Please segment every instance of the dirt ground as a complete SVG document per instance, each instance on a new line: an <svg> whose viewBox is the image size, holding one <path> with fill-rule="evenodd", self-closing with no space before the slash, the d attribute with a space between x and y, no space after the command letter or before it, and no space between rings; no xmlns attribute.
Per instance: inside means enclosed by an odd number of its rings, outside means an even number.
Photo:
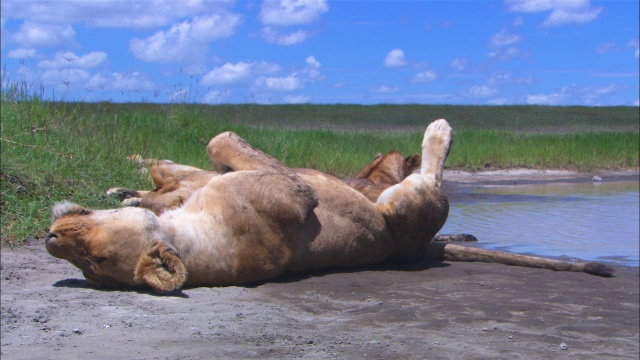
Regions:
<svg viewBox="0 0 640 360"><path fill-rule="evenodd" d="M1 359L291 359L587 359L636 359L640 358L639 299L640 276L638 267L615 266L615 278L602 278L582 273L566 273L482 263L422 262L383 265L356 271L324 273L281 278L254 286L186 289L170 296L160 296L144 291L106 291L89 287L78 270L68 263L48 255L41 239L15 249L1 249ZM481 182L592 181L590 176L547 174L538 178L531 174L501 174L473 180L463 173L448 173L445 177L453 203L464 195L464 188ZM637 179L637 174L615 174L616 179Z"/></svg>

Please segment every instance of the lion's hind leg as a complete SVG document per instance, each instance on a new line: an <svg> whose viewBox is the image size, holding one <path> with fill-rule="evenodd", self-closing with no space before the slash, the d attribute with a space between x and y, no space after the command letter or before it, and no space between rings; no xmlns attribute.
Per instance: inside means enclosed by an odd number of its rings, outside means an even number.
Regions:
<svg viewBox="0 0 640 360"><path fill-rule="evenodd" d="M447 219L449 207L448 200L441 190L442 173L452 140L453 133L452 129L446 121L442 119L433 122L427 127L422 145L422 162L420 172L412 174L399 183L387 189L379 196L377 203L388 223L395 238L397 255L404 257L414 256L422 248L429 243L442 227Z"/></svg>
<svg viewBox="0 0 640 360"><path fill-rule="evenodd" d="M385 190L378 198L377 203L383 205L388 204L393 198L404 197L412 197L410 193L399 195L405 190L422 192L421 189L440 188L441 184L444 167L453 139L453 130L446 120L440 119L431 123L426 129L422 145L422 163L419 173L410 175L401 182ZM419 199L411 199L410 200L416 201Z"/></svg>
<svg viewBox="0 0 640 360"><path fill-rule="evenodd" d="M209 143L207 147L207 151L213 167L218 172L223 174L231 171L235 172L242 171L260 171L277 173L287 177L294 187L300 196L314 199L313 202L317 201L315 191L295 172L276 159L258 149L256 149L235 133L229 131L220 134L213 138ZM256 183L255 186L261 186L264 184Z"/></svg>
<svg viewBox="0 0 640 360"><path fill-rule="evenodd" d="M293 171L274 158L252 146L239 136L233 132L227 131L216 136L210 141L207 147L207 151L213 167L217 172L224 173L231 171L256 170L272 170L282 173L293 173Z"/></svg>
<svg viewBox="0 0 640 360"><path fill-rule="evenodd" d="M441 185L443 170L453 139L453 130L446 120L440 119L431 123L426 129L422 145L422 163L420 172L423 176L434 175L437 186Z"/></svg>

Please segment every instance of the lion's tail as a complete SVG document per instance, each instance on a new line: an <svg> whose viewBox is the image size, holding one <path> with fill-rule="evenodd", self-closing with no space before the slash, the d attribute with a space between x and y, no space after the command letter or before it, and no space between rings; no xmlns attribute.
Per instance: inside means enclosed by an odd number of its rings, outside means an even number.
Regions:
<svg viewBox="0 0 640 360"><path fill-rule="evenodd" d="M516 254L506 252L489 250L474 248L451 244L432 242L429 247L427 258L437 260L497 263L508 265L548 269L556 271L564 271L583 272L598 276L607 277L612 277L614 270L608 266L597 262L578 263L568 262L549 259L540 257Z"/></svg>

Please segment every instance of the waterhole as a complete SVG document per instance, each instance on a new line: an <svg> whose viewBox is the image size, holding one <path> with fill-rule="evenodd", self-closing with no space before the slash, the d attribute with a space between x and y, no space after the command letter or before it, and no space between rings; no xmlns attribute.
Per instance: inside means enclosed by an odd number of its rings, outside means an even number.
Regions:
<svg viewBox="0 0 640 360"><path fill-rule="evenodd" d="M608 261L630 266L639 266L640 220L639 181L531 185L521 186L492 186L474 188L464 200L451 202L449 217L441 234L470 233L478 238L478 246L482 248L551 257L566 257L591 261Z"/></svg>

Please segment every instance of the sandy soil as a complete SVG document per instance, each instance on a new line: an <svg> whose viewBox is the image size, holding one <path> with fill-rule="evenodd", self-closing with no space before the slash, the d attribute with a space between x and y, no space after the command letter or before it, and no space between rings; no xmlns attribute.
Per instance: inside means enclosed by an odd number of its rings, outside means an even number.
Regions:
<svg viewBox="0 0 640 360"><path fill-rule="evenodd" d="M364 359L634 359L640 358L639 331L639 268L616 266L616 278L603 278L581 273L564 273L491 264L418 262L406 264L386 264L373 268L282 278L255 286L187 289L170 296L160 296L144 291L105 291L88 287L78 269L48 255L41 240L35 240L17 249L1 249L1 359L245 359L249 358ZM593 175L581 174L559 178L532 178L532 173L524 173L511 180L494 176L470 181L465 174L447 174L453 202L459 189L479 181L590 181ZM636 176L630 173L603 177L604 181Z"/></svg>

